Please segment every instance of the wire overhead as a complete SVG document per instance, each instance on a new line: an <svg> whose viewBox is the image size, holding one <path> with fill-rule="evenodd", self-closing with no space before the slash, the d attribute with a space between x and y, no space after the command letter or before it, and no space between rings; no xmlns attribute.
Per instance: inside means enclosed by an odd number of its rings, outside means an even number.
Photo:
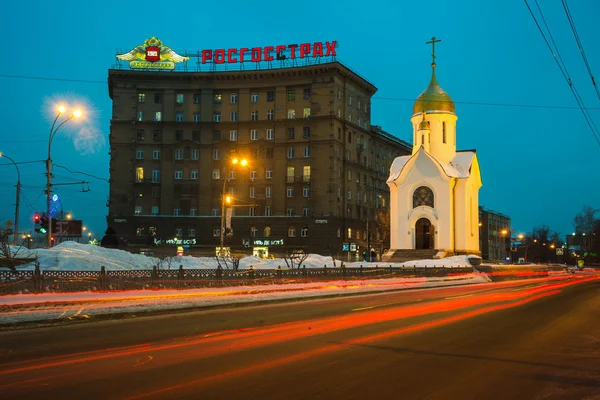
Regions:
<svg viewBox="0 0 600 400"><path fill-rule="evenodd" d="M570 26L576 41L589 75L598 97L600 100L600 92L597 86L589 63L586 55L583 49L583 46L580 39L567 3L566 0L562 0L563 7L567 16Z"/></svg>
<svg viewBox="0 0 600 400"><path fill-rule="evenodd" d="M527 0L524 1L536 25L551 53L560 70L568 84L583 115L589 127L596 142L600 145L600 133L589 113L570 76L555 43L550 30L546 22L537 0L535 2L545 27L548 32L548 35L554 46L553 48L545 34Z"/></svg>

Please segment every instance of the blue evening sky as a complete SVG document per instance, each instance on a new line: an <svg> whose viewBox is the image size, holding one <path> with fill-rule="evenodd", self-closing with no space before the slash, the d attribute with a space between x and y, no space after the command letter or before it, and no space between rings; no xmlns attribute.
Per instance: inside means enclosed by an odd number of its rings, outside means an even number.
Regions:
<svg viewBox="0 0 600 400"><path fill-rule="evenodd" d="M600 147L586 123L567 84L536 27L524 1L439 0L419 1L256 1L198 2L130 1L37 1L5 3L1 31L4 53L0 69L2 123L0 129L0 150L18 162L37 161L46 159L49 129L52 121L51 105L63 99L86 104L89 117L83 122L64 125L52 144L52 158L57 165L105 179L109 178L108 134L111 105L106 82L108 68L114 63L116 49L128 50L154 35L176 51L258 46L338 40L338 60L366 78L379 89L372 101L372 123L405 140L411 140L411 117L413 102L429 82L431 48L424 43L434 35L443 41L436 46L438 82L456 101L458 149L477 149L484 185L480 192L480 205L511 216L516 232L530 232L535 225L546 224L563 235L572 231L572 220L585 204L600 209L600 191L597 169ZM108 182L55 167L55 183L90 181L89 185L55 186L65 209L84 222L97 237L106 229ZM596 123L600 127L600 101L597 97L559 0L538 1L573 81ZM597 17L600 13L600 3L594 0L568 0L569 6L591 68L600 77L600 53L597 43ZM23 193L21 205L21 232L32 229L32 212L44 209L44 163L20 164ZM13 219L16 176L15 169L0 158L0 219ZM558 108L488 105L478 103L565 107Z"/></svg>

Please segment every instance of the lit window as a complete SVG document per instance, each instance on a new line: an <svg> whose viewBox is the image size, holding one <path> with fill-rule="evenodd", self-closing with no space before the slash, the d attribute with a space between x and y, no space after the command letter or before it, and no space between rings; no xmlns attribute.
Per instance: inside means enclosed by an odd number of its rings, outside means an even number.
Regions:
<svg viewBox="0 0 600 400"><path fill-rule="evenodd" d="M144 171L143 167L139 167L137 168L136 169L136 182L139 182L137 183L143 182L144 176Z"/></svg>
<svg viewBox="0 0 600 400"><path fill-rule="evenodd" d="M289 226L288 233L288 237L295 237L296 235L296 231L294 227L292 225L290 228Z"/></svg>
<svg viewBox="0 0 600 400"><path fill-rule="evenodd" d="M295 110L293 109L288 109L288 119L295 119Z"/></svg>
<svg viewBox="0 0 600 400"><path fill-rule="evenodd" d="M145 93L138 93L138 102L141 103L145 103Z"/></svg>
<svg viewBox="0 0 600 400"><path fill-rule="evenodd" d="M182 94L176 94L176 104L179 105L183 104L184 102L184 95Z"/></svg>
<svg viewBox="0 0 600 400"><path fill-rule="evenodd" d="M303 111L303 118L310 118L311 114L311 109L309 108L304 108Z"/></svg>
<svg viewBox="0 0 600 400"><path fill-rule="evenodd" d="M143 121L144 119L144 112L142 111L138 111L137 116L137 120L139 121Z"/></svg>
<svg viewBox="0 0 600 400"><path fill-rule="evenodd" d="M158 122L161 121L162 121L162 112L158 111L159 112L155 112L154 117L154 121Z"/></svg>
<svg viewBox="0 0 600 400"><path fill-rule="evenodd" d="M303 182L310 182L311 172L311 167L309 166L304 166L303 169Z"/></svg>
<svg viewBox="0 0 600 400"><path fill-rule="evenodd" d="M221 104L222 100L222 95L218 93L215 93L214 96L214 103L217 104Z"/></svg>
<svg viewBox="0 0 600 400"><path fill-rule="evenodd" d="M271 233L271 228L270 226L266 226L263 233L264 237L270 237Z"/></svg>

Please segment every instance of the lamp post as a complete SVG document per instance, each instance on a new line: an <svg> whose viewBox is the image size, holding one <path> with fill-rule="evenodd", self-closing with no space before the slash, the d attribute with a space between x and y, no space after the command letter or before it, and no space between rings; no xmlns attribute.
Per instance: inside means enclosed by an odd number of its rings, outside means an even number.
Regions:
<svg viewBox="0 0 600 400"><path fill-rule="evenodd" d="M49 248L52 247L52 217L51 213L52 181L52 171L51 148L52 142L59 129L67 122L73 118L77 118L81 116L81 111L77 109L74 110L70 116L66 118L56 126L56 124L62 114L66 113L66 108L63 106L59 106L57 110L57 114L50 129L48 145L48 151L46 164L47 180L46 186L47 202L46 207L47 205L48 228L49 226L47 244Z"/></svg>
<svg viewBox="0 0 600 400"><path fill-rule="evenodd" d="M0 152L0 156L5 158L12 162L15 167L17 171L18 177L16 188L16 192L15 215L15 226L13 234L13 241L14 245L18 245L19 223L19 217L20 195L21 186L20 179L20 172L18 166L15 161L11 158Z"/></svg>
<svg viewBox="0 0 600 400"><path fill-rule="evenodd" d="M230 161L233 167L227 169L227 174L223 180L222 192L221 203L221 216L220 237L220 241L219 256L224 257L225 254L224 249L225 223L225 203L229 204L231 202L231 198L228 196L226 196L226 185L229 179L230 172L239 164L244 168L247 164L247 159L242 159L234 158Z"/></svg>

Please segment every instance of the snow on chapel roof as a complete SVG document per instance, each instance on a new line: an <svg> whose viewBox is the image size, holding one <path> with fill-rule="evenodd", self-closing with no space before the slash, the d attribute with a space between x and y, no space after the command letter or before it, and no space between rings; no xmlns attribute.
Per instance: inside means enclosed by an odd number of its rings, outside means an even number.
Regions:
<svg viewBox="0 0 600 400"><path fill-rule="evenodd" d="M470 175L470 171L471 165L475 156L475 151L467 150L469 151L458 151L450 163L447 164L441 163L432 155L421 148L419 151L423 151L440 164L444 170L447 176L458 178L468 178ZM399 177L409 160L418 154L418 152L411 156L402 156L395 158L390 167L390 174L386 182L393 182Z"/></svg>

